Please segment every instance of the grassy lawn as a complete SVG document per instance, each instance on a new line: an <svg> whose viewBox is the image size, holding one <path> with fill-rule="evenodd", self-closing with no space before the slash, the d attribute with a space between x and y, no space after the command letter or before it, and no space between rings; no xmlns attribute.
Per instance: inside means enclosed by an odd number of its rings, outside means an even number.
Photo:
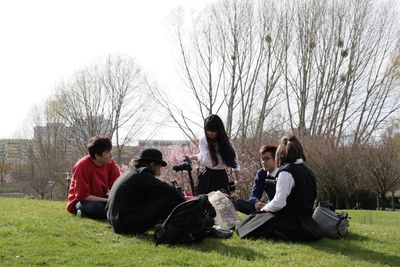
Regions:
<svg viewBox="0 0 400 267"><path fill-rule="evenodd" d="M266 240L240 240L236 234L229 240L207 239L198 245L174 246L154 245L152 232L137 236L122 236L114 234L105 222L83 219L67 214L65 202L31 200L25 199L0 198L0 266L400 266L400 212L349 210L351 218L350 233L346 239L336 240L325 238L317 242L306 244L277 242Z"/></svg>

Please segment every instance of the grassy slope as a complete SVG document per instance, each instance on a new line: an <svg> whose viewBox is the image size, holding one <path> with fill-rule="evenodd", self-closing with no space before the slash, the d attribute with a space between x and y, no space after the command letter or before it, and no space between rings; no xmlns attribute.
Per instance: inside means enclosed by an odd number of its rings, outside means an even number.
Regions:
<svg viewBox="0 0 400 267"><path fill-rule="evenodd" d="M228 240L206 239L201 244L188 246L155 246L152 239L152 233L138 236L122 236L114 234L105 222L101 222L78 218L67 213L63 202L0 198L0 266L144 266L256 266L400 266L400 232L399 228L400 212L364 211L349 211L351 218L350 236L343 240L323 239L317 242L308 244L299 244L258 240L240 240L237 235Z"/></svg>

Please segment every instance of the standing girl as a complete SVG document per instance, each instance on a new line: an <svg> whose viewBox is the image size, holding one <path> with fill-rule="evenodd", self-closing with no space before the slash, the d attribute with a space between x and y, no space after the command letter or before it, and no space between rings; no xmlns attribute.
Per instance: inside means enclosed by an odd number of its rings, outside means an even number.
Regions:
<svg viewBox="0 0 400 267"><path fill-rule="evenodd" d="M225 130L223 122L218 115L211 115L206 118L204 124L205 136L202 137L199 142L199 147L200 153L188 157L192 160L198 160L205 166L205 170L200 174L196 191L197 194L206 194L212 191L221 190L228 192L230 191L228 187L229 179L225 168L232 168L235 173L236 181L240 181L240 166L238 162L238 157L234 149L233 144L229 139Z"/></svg>

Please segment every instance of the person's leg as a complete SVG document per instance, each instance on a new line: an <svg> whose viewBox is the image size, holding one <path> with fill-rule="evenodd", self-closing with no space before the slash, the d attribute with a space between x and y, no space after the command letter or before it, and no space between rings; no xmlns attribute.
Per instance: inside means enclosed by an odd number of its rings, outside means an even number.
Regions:
<svg viewBox="0 0 400 267"><path fill-rule="evenodd" d="M174 207L181 202L167 198L160 198L149 204L134 214L133 214L119 218L119 225L115 227L116 232L129 234L130 233L142 233L146 231L150 228L154 226L159 220L163 220L167 217Z"/></svg>
<svg viewBox="0 0 400 267"><path fill-rule="evenodd" d="M94 219L106 219L106 214L105 207L106 203L105 202L87 201L81 201L76 204L76 209L79 213L79 209L85 218L86 217Z"/></svg>
<svg viewBox="0 0 400 267"><path fill-rule="evenodd" d="M248 215L254 212L256 212L255 205L250 202L246 200L240 199L234 202L235 207L238 211Z"/></svg>

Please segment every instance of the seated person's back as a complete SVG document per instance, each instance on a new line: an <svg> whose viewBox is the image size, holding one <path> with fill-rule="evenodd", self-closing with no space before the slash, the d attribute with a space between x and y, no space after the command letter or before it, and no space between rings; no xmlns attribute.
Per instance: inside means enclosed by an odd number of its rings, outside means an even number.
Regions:
<svg viewBox="0 0 400 267"><path fill-rule="evenodd" d="M175 206L184 201L183 196L170 185L156 178L160 173L161 166L167 166L167 162L163 161L161 152L155 149L146 149L141 154L140 158L135 161L135 165L131 167L117 179L110 192L107 207L107 218L115 232L124 234L144 232L153 226L159 221L165 219Z"/></svg>

